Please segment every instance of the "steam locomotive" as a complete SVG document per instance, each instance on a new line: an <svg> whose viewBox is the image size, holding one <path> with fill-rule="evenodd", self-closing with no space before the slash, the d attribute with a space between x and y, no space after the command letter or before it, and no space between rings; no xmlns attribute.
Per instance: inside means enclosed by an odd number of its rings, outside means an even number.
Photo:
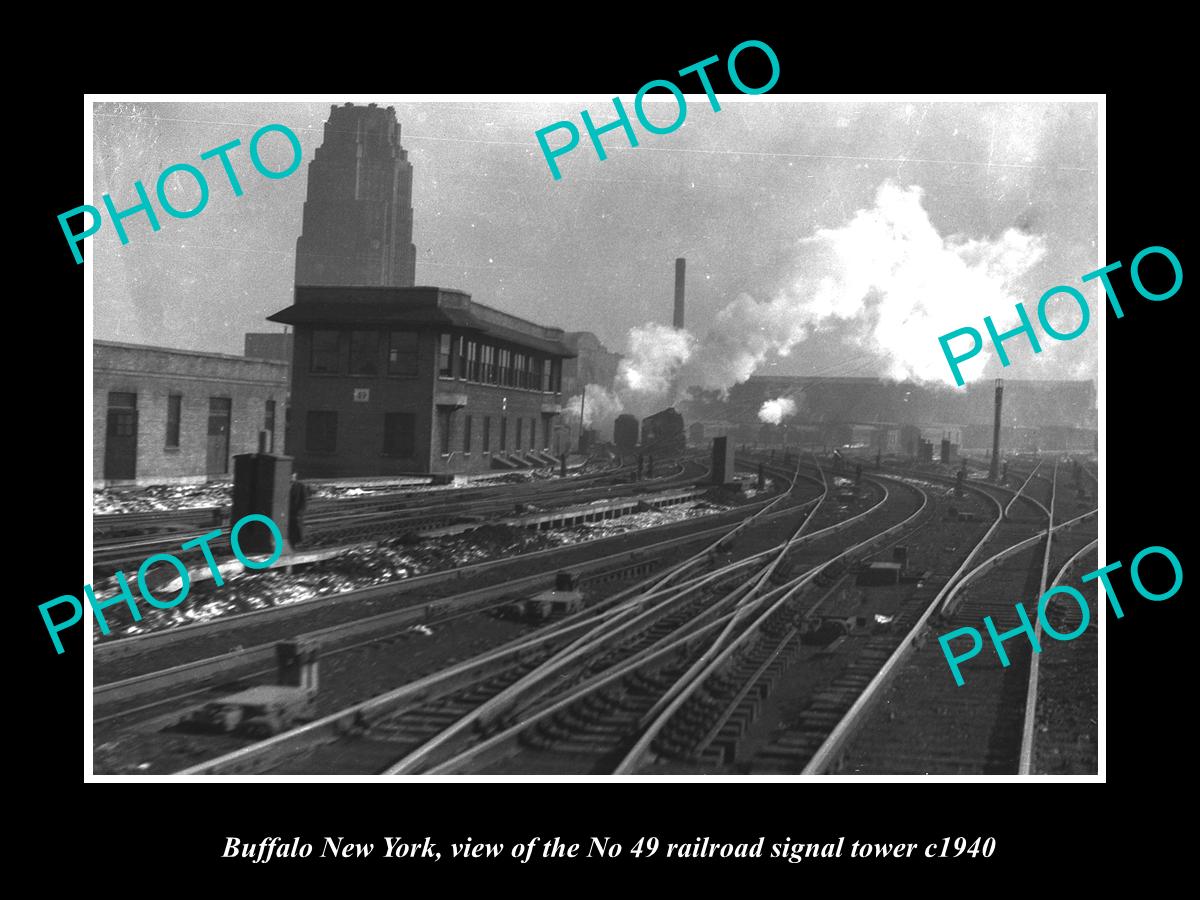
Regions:
<svg viewBox="0 0 1200 900"><path fill-rule="evenodd" d="M686 447L686 436L684 418L672 407L647 417L642 422L640 452L646 455L661 456L674 456L684 454Z"/></svg>

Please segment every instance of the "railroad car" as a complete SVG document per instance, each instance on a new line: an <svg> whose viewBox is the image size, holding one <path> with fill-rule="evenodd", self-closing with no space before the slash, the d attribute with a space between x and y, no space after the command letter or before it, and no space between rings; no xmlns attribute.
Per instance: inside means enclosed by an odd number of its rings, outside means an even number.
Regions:
<svg viewBox="0 0 1200 900"><path fill-rule="evenodd" d="M637 449L639 424L638 419L630 414L624 413L616 417L614 425L614 435L613 440L620 455L624 456L636 453Z"/></svg>
<svg viewBox="0 0 1200 900"><path fill-rule="evenodd" d="M641 453L660 456L682 455L686 448L686 433L683 417L672 407L647 417L642 423Z"/></svg>

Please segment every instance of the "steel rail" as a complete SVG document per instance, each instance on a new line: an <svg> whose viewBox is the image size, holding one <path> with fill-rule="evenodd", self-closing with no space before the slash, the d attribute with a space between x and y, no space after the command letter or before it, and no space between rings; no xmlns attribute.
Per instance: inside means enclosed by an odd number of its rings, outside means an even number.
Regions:
<svg viewBox="0 0 1200 900"><path fill-rule="evenodd" d="M993 525L975 547L964 562L933 599L910 631L818 749L801 774L806 775L820 774L830 767L863 721L868 710L881 695L883 690L916 647L930 617L937 611L946 614L953 611L954 601L961 589L1003 559L1040 541L1048 529L1012 545L989 558L967 573L965 569L991 537L1001 520L997 518ZM1053 527L1055 531L1067 529L1096 514L1098 510L1093 510Z"/></svg>
<svg viewBox="0 0 1200 900"><path fill-rule="evenodd" d="M332 595L320 595L294 603L222 617L212 621L172 627L120 638L94 641L94 660L121 658L133 654L146 652L201 635L205 636L302 614L317 608L331 608L349 603L356 603L413 591L486 573L505 566L561 556L564 547L554 547L525 554L475 563ZM570 563L569 568L587 565L636 552L654 552L728 531L730 525L724 524L675 538L669 538L635 551L625 551L595 560ZM750 504L713 514L713 519L736 515L759 505L765 506L772 501L757 501ZM574 545L570 547L597 546L630 538L625 533ZM661 528L678 527L680 523L672 523Z"/></svg>
<svg viewBox="0 0 1200 900"><path fill-rule="evenodd" d="M1039 654L1034 654L1031 663L1030 685L1026 700L1026 714L1023 729L1019 771L1019 775L1032 775L1036 717L1036 699L1038 680L1038 664ZM1065 576L1083 555L1098 545L1098 539L1093 539L1070 557L1059 570L1050 587L1058 586ZM1040 637L1043 630L1038 616L1035 634Z"/></svg>
<svg viewBox="0 0 1200 900"><path fill-rule="evenodd" d="M1039 461L1037 465L1030 473L1004 509L1004 517L1005 521L1009 521L1009 512L1014 504L1020 499L1026 488L1035 476L1043 464L1043 461ZM1051 518L1051 510L1031 496L1026 496L1026 500L1035 504L1041 508L1046 515L1048 520ZM1054 488L1052 482L1052 498ZM1054 468L1057 469L1057 461Z"/></svg>
<svg viewBox="0 0 1200 900"><path fill-rule="evenodd" d="M594 607L561 621L551 628L487 652L363 702L341 710L299 728L190 767L178 774L199 774L243 771L255 765L265 757L290 754L314 745L335 740L349 723L370 721L374 717L387 714L400 704L434 699L489 676L506 662L558 638L568 638L574 632L593 625L597 617ZM648 580L605 600L603 604L616 604L638 590L647 590ZM796 513L797 507L781 510L759 510L755 515L765 519ZM729 529L727 525L701 532L700 537ZM739 561L724 568L731 570L746 565L747 561ZM684 536L688 542L697 540L698 534ZM662 544L684 542L683 537ZM800 505L801 510L815 501Z"/></svg>
<svg viewBox="0 0 1200 900"><path fill-rule="evenodd" d="M440 775L455 773L492 755L533 726L576 702L591 693L617 681L636 670L670 656L723 624L736 614L736 609L695 632L675 639L651 655L643 654L625 661L614 668L602 672L562 697L556 699L549 705L527 714L517 723L429 769L425 774ZM789 591L800 582L816 576L819 570L811 570L766 594L767 599ZM881 536L877 534L871 540L876 540Z"/></svg>
<svg viewBox="0 0 1200 900"><path fill-rule="evenodd" d="M351 620L307 633L305 637L334 645L350 637L375 632L375 637L365 643L375 643L395 636L397 627L404 629L444 612L480 612L490 600L516 592L534 589L550 582L553 573L541 572L459 594ZM253 666L267 666L275 658L274 641L94 686L93 706L109 705L183 684L189 685L238 672L241 678L255 673L241 671ZM666 540L649 546L602 557L571 566L585 581L589 575L601 575L615 567L646 562L682 543L690 543L725 529L717 528ZM579 617L598 617L596 613L647 587L645 581L560 621L557 625L571 624ZM388 592L386 585L335 595L338 603L367 600ZM731 563L716 574L750 564L750 559ZM663 573L655 573L648 581L658 583ZM256 616L267 610L244 615Z"/></svg>
<svg viewBox="0 0 1200 900"><path fill-rule="evenodd" d="M918 509L898 523L866 539L855 544L796 579L786 592L733 640L719 652L706 661L701 660L684 674L667 694L674 693L674 699L657 714L615 770L613 774L635 774L649 750L652 742L681 707L708 678L728 660L750 635L755 634L780 608L823 571L835 563L854 554L905 527L923 514L930 504L930 496L918 487L909 486L922 499ZM748 614L766 604L764 598L744 612Z"/></svg>
<svg viewBox="0 0 1200 900"><path fill-rule="evenodd" d="M1018 768L1018 774L1027 775L1031 766L1033 749L1033 729L1037 694L1039 653L1032 653L1023 710L1022 737ZM1058 460L1056 458L1051 480L1051 491L1045 548L1039 582L1038 601L1046 592L1054 533L1053 528L1053 516L1057 485ZM1040 617L1035 615L1035 642L1040 635L1041 630ZM1042 463L1040 461L1033 474L1036 474Z"/></svg>
<svg viewBox="0 0 1200 900"><path fill-rule="evenodd" d="M412 750L384 774L408 774L429 761L430 757L477 722L486 722L489 716L497 717L502 712L511 714L517 704L524 702L526 709L542 695L530 695L531 691L551 678L559 671L577 663L586 655L622 637L638 623L636 619L611 632L604 625L597 629L590 641L582 638L570 647L564 649L481 706L469 712L433 738ZM813 533L799 537L793 536L776 547L756 554L756 559L777 553L780 545L792 549L800 543L815 540L849 527L879 509L888 500L885 488L884 498L864 512ZM745 602L749 598L742 596L747 588L743 586L715 602L704 615L712 615L728 604ZM717 643L723 640L733 626L745 616L745 609L739 606L718 621L725 621L725 629L717 639ZM677 628L673 634L684 632L684 637L702 621L702 616ZM765 596L773 596L782 589L776 589ZM668 635L658 642L669 640L673 635ZM811 512L805 522L813 518ZM683 594L673 599L683 599Z"/></svg>
<svg viewBox="0 0 1200 900"><path fill-rule="evenodd" d="M542 695L541 688L560 671L576 664L583 658L633 632L647 621L655 621L669 613L671 607L689 600L711 577L692 588L683 589L648 610L644 608L648 600L664 590L663 585L671 580L671 576L662 579L650 588L646 595L634 598L622 607L610 611L610 617L525 675L409 753L389 769L385 774L404 774L427 762L433 754L447 746L477 724L485 725L505 715L511 715L522 701L528 704ZM705 550L683 563L680 567L694 565L756 518L757 513ZM792 492L796 480L793 476L792 487L761 512L766 512ZM719 608L737 596L736 592L714 603L714 607ZM751 561L768 555L772 549L753 555ZM818 507L828 493L827 488L816 502ZM751 560L742 560L737 563L738 568L746 566ZM623 618L635 610L641 611L632 618ZM804 521L811 518L811 511Z"/></svg>

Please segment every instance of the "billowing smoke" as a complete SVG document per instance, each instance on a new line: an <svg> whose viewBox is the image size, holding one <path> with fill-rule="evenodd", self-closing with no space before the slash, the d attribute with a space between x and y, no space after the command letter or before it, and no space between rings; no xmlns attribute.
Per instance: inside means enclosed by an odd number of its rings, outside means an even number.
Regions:
<svg viewBox="0 0 1200 900"><path fill-rule="evenodd" d="M780 424L784 418L788 418L794 416L796 412L796 403L791 397L782 397L765 401L758 413L759 420L765 423L776 425Z"/></svg>
<svg viewBox="0 0 1200 900"><path fill-rule="evenodd" d="M696 339L686 331L655 323L648 323L644 326L632 328L629 334L629 355L621 362L617 377L618 388L623 394L627 391L636 395L663 395L671 390L674 377L681 367L691 359L696 345Z"/></svg>
<svg viewBox="0 0 1200 900"><path fill-rule="evenodd" d="M582 399L584 427L598 430L603 434L610 433L616 417L624 411L622 400L617 394L599 385L588 384L582 397L578 394L566 401L563 408L564 423L573 426L578 426Z"/></svg>
<svg viewBox="0 0 1200 900"><path fill-rule="evenodd" d="M888 180L878 188L873 206L857 211L844 226L819 229L799 241L796 265L801 274L771 299L763 302L743 293L719 311L704 339L660 325L647 325L630 331L630 355L622 364L617 386L626 407L639 411L671 405L692 386L723 392L748 378L772 356L784 357L813 334L823 334L857 349L875 375L896 379L948 381L948 369L936 338L990 314L1003 331L1015 326L1016 281L1045 256L1044 238L1023 228L1010 228L994 240L940 235L923 206L920 186L901 187ZM987 349L960 366L966 380L977 378L991 355Z"/></svg>

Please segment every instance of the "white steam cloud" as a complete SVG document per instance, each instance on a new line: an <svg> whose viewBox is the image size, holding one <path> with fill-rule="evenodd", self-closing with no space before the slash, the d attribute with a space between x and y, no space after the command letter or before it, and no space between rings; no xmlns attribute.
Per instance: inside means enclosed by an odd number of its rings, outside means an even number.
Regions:
<svg viewBox="0 0 1200 900"><path fill-rule="evenodd" d="M690 386L722 391L749 378L771 355L785 356L814 333L833 332L874 360L877 374L897 380L912 379L950 383L950 373L937 337L992 315L998 329L1007 330L1017 324L1015 282L1041 260L1046 252L1042 236L1011 228L994 240L940 235L922 204L921 187L901 187L889 180L878 188L873 206L858 211L844 226L820 229L799 241L801 275L771 300L761 302L743 293L720 311L704 339L661 325L649 324L630 331L630 353L621 365L617 386L626 406L648 411L672 404ZM959 366L967 381L978 378L991 355L987 342L983 351Z"/></svg>
<svg viewBox="0 0 1200 900"><path fill-rule="evenodd" d="M765 401L759 411L758 416L759 420L765 423L777 425L781 423L783 419L796 415L796 403L791 397L783 397Z"/></svg>
<svg viewBox="0 0 1200 900"><path fill-rule="evenodd" d="M630 353L620 364L617 376L617 387L623 393L627 391L637 395L663 395L671 390L674 377L678 370L692 358L697 340L686 331L655 323L648 323L644 326L631 329L629 336Z"/></svg>
<svg viewBox="0 0 1200 900"><path fill-rule="evenodd" d="M584 427L599 430L602 434L611 431L615 418L624 411L624 406L620 397L615 393L598 384L588 384L582 396L576 395L567 400L563 408L563 416L566 423L573 426L579 424L582 401L583 421Z"/></svg>

